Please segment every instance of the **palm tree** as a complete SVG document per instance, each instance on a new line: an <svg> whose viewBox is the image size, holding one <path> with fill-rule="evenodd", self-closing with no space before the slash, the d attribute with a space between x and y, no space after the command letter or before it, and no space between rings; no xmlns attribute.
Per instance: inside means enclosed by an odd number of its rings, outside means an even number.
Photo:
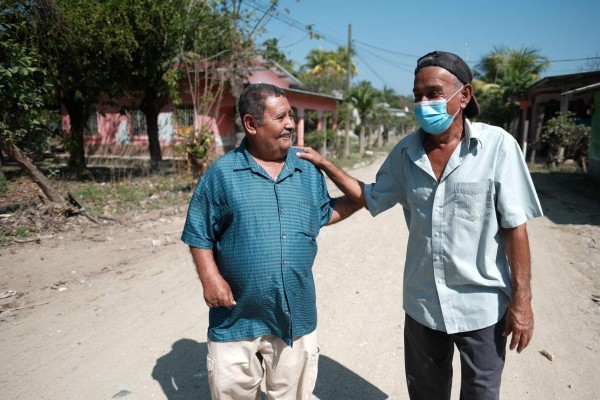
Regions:
<svg viewBox="0 0 600 400"><path fill-rule="evenodd" d="M542 56L538 50L532 47L523 47L516 49L505 46L495 47L493 51L484 56L480 62L476 67L482 80L488 83L493 83L498 84L505 89L509 89L509 96L520 96L525 89L539 79L541 72L549 66L549 62L546 57Z"/></svg>
<svg viewBox="0 0 600 400"><path fill-rule="evenodd" d="M359 127L360 127L359 134L359 154L363 156L365 149L365 129L370 123L371 118L378 103L380 98L380 93L367 81L362 81L353 87L350 93L350 98L354 106L358 111L361 121Z"/></svg>
<svg viewBox="0 0 600 400"><path fill-rule="evenodd" d="M541 74L549 65L548 59L540 54L539 50L532 47L523 47L516 49L506 46L494 47L492 51L483 57L476 67L476 76L480 80L474 82L475 92L482 104L482 111L480 119L489 122L503 125L505 129L510 130L515 127L515 123L518 117L518 102L525 92L527 88L539 79Z"/></svg>
<svg viewBox="0 0 600 400"><path fill-rule="evenodd" d="M331 71L335 73L343 74L346 71L339 61L336 52L324 50L320 48L318 49L313 49L306 55L306 62L303 66L306 70L306 74L313 75L323 73L327 71Z"/></svg>
<svg viewBox="0 0 600 400"><path fill-rule="evenodd" d="M347 51L345 47L341 47L334 51L328 51L321 49L313 49L307 54L305 64L301 67L304 72L303 81L312 90L324 93L331 93L335 91L342 93L344 92L347 84ZM353 75L356 74L356 68L352 63L351 70Z"/></svg>

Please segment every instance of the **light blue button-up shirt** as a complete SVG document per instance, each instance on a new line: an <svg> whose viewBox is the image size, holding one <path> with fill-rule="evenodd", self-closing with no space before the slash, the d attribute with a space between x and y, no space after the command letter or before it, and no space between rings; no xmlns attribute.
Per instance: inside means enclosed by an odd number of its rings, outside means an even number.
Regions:
<svg viewBox="0 0 600 400"><path fill-rule="evenodd" d="M275 181L248 153L244 139L239 147L227 153L213 164L200 179L190 203L181 241L193 247L212 250L220 273L230 286L237 304L233 308L220 307L210 308L208 336L213 341L224 342L273 334L291 345L294 337L303 336L315 330L317 325L316 299L312 268L317 251L316 239L320 230L331 218L334 202L328 194L324 176L313 164L297 157L297 149L289 149L282 171Z"/></svg>
<svg viewBox="0 0 600 400"><path fill-rule="evenodd" d="M409 233L404 275L404 308L407 314L420 323L431 328L449 333L464 332L491 326L502 318L510 302L512 286L510 269L501 228L517 227L529 219L543 215L540 204L518 144L510 134L500 128L480 123L471 123L465 119L465 136L453 153L438 183L423 145L424 133L419 130L406 137L395 146L378 172L375 184L365 186L365 195L369 211L374 216L398 204L402 205Z"/></svg>

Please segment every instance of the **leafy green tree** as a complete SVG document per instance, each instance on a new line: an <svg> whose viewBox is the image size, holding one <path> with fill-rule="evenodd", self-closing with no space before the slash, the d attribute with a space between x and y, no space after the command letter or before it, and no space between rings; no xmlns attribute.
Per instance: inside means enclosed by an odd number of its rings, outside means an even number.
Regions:
<svg viewBox="0 0 600 400"><path fill-rule="evenodd" d="M124 87L131 96L142 98L138 106L145 116L152 170L156 171L162 158L158 130L158 116L162 108L170 102L178 86L177 72L172 67L180 51L182 40L188 44L193 31L194 18L209 8L206 2L179 0L130 0L124 1L114 0L115 3L121 3L120 8L126 18L123 28L131 39L132 43L127 52L128 63L121 65L122 69L120 76L125 79Z"/></svg>
<svg viewBox="0 0 600 400"><path fill-rule="evenodd" d="M38 57L34 49L27 45L18 32L24 30L25 24L8 24L0 23L0 119L0 136L3 143L13 143L26 150L35 151L43 149L49 132L47 117L44 108L46 97L52 88L46 78L46 71L39 67Z"/></svg>
<svg viewBox="0 0 600 400"><path fill-rule="evenodd" d="M66 141L70 154L68 166L80 174L86 168L83 136L85 127L93 108L103 97L110 98L120 91L118 65L130 61L128 49L135 43L123 27L126 21L117 1L100 2L93 0L37 0L23 3L25 11L34 21L33 25L35 40L44 67L48 72L54 85L56 97L69 114L71 127L70 134Z"/></svg>
<svg viewBox="0 0 600 400"><path fill-rule="evenodd" d="M220 14L214 13L207 3L203 3L205 7L195 7L188 10L188 18L186 25L192 27L192 31L185 34L181 41L180 53L177 59L178 67L175 71L174 77L177 82L185 81L187 84L185 89L191 98L193 107L194 115L211 116L217 120L225 82L218 70L227 60L229 50L227 44L221 39L224 35L227 23ZM182 149L186 155L190 175L195 182L208 166L212 158L216 157L219 150L215 147L214 136L210 126L195 117L191 129L178 133L185 141L176 145L176 149ZM175 104L179 102L179 93L174 93L172 97Z"/></svg>
<svg viewBox="0 0 600 400"><path fill-rule="evenodd" d="M294 68L294 61L288 59L284 53L279 49L278 44L278 38L271 38L263 41L263 48L262 53L265 59L269 61L274 61L287 70L287 71L296 75Z"/></svg>
<svg viewBox="0 0 600 400"><path fill-rule="evenodd" d="M494 47L492 51L484 56L477 65L475 75L481 82L474 82L477 97L480 103L482 112L478 119L499 125L510 131L518 118L519 109L518 102L527 88L540 78L540 74L549 66L549 61L536 49L532 47L523 47L516 49L506 46Z"/></svg>
<svg viewBox="0 0 600 400"><path fill-rule="evenodd" d="M13 21L7 23L0 21L0 149L8 155L12 156L16 161L43 191L49 200L64 205L64 200L50 182L35 166L23 150L37 152L43 149L47 139L50 135L47 116L44 107L44 99L51 89L46 78L46 73L39 65L38 56L33 48L27 45L26 38L23 33L27 25L26 19L16 22L19 18L14 15L7 17L7 12L19 13L14 9L4 9L0 17L1 21L7 19ZM0 165L0 183L5 183L5 178Z"/></svg>
<svg viewBox="0 0 600 400"><path fill-rule="evenodd" d="M242 0L215 0L215 8L226 22L226 29L222 39L229 44L229 49L226 72L227 84L230 93L234 100L234 108L236 108L239 97L247 82L249 74L249 69L253 64L258 53L254 41L257 36L263 32L264 25L268 22L270 16L278 14L279 0L270 0L268 8L258 13L252 9L245 8ZM236 134L243 134L242 122L236 110L234 110L234 127Z"/></svg>
<svg viewBox="0 0 600 400"><path fill-rule="evenodd" d="M303 72L302 80L310 89L318 92L330 94L334 92L342 93L346 92L347 77L348 52L346 47L340 47L335 51L328 51L321 49L313 49L306 55L306 62L303 66ZM357 73L356 67L353 63L351 66L351 74L354 75Z"/></svg>

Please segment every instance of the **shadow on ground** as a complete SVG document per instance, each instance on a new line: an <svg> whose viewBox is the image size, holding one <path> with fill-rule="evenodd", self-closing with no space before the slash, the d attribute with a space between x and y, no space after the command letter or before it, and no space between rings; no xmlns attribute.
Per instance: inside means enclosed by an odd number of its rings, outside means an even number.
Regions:
<svg viewBox="0 0 600 400"><path fill-rule="evenodd" d="M600 225L600 182L596 181L587 175L575 173L555 172L535 172L531 174L545 215L552 221L557 224L590 225Z"/></svg>
<svg viewBox="0 0 600 400"><path fill-rule="evenodd" d="M206 367L207 345L190 339L181 339L174 343L170 352L158 359L151 375L160 385L165 395L168 400L206 400L210 399ZM327 356L321 355L319 361L319 374L314 394L320 400L338 399L349 400L383 400L389 398L386 394L370 383L347 368Z"/></svg>

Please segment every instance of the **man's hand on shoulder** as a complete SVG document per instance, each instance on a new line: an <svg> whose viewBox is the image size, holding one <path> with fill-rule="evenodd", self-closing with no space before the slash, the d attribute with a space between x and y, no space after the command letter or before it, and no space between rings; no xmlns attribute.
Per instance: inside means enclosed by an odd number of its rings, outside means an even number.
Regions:
<svg viewBox="0 0 600 400"><path fill-rule="evenodd" d="M310 147L295 146L293 147L302 151L296 153L297 157L308 161L315 165L318 169L325 170L327 165L326 165L329 161L328 159Z"/></svg>
<svg viewBox="0 0 600 400"><path fill-rule="evenodd" d="M307 147L294 147L303 151L296 153L297 157L307 160L314 164L317 168L321 169L333 182L349 199L357 204L355 211L361 207L366 207L366 202L363 191L364 187L364 184L356 179L347 174L344 170L338 167L332 162L311 148Z"/></svg>

